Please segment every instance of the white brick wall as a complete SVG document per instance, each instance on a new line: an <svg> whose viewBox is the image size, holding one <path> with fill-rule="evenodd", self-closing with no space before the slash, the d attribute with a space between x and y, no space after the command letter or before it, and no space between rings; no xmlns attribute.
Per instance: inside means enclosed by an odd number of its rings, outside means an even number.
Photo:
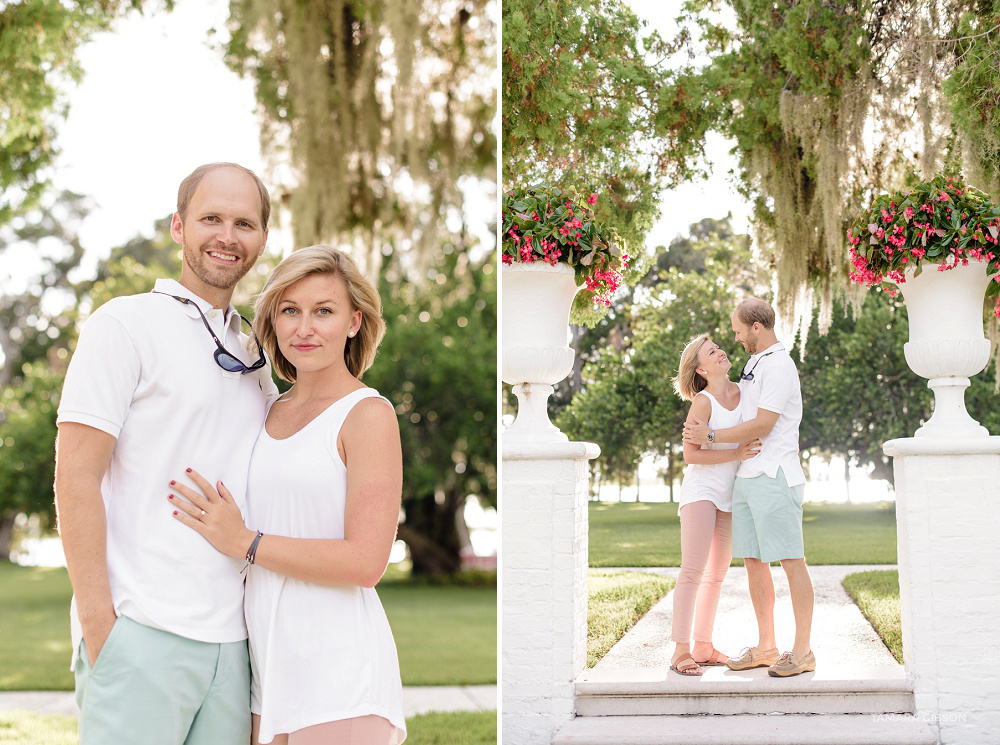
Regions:
<svg viewBox="0 0 1000 745"><path fill-rule="evenodd" d="M914 680L917 715L938 727L941 745L996 745L1000 740L1000 436L951 441L911 438L887 442L884 451L894 457L903 644L906 671Z"/></svg>
<svg viewBox="0 0 1000 745"><path fill-rule="evenodd" d="M588 460L598 457L599 447L585 442L502 447L502 546L501 559L502 595L502 733L504 745L548 745L556 731L573 717L575 706L573 682L584 669L586 658L587 588L587 524Z"/></svg>

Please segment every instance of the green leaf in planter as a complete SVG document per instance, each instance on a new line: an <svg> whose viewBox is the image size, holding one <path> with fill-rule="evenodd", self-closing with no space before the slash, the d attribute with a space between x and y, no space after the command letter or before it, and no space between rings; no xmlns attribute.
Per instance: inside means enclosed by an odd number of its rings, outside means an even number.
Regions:
<svg viewBox="0 0 1000 745"><path fill-rule="evenodd" d="M592 250L582 257L580 261L581 265L589 267L591 265L596 254L596 251Z"/></svg>
<svg viewBox="0 0 1000 745"><path fill-rule="evenodd" d="M914 279L915 278L920 275L923 271L923 266L918 264L915 269L913 275Z"/></svg>
<svg viewBox="0 0 1000 745"><path fill-rule="evenodd" d="M935 244L928 248L926 256L929 258L936 258L942 254L943 250L942 246L939 244Z"/></svg>
<svg viewBox="0 0 1000 745"><path fill-rule="evenodd" d="M530 205L526 202L522 200L523 201L518 201L513 204L512 207L516 212L523 213L529 209Z"/></svg>

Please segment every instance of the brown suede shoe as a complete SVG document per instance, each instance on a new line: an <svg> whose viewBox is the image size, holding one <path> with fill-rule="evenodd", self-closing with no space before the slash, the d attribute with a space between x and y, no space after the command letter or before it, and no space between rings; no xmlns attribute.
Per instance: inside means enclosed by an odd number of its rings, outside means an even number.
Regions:
<svg viewBox="0 0 1000 745"><path fill-rule="evenodd" d="M787 677L797 675L802 673L815 671L816 665L815 657L811 651L802 658L789 651L782 654L775 663L768 668L768 675L774 677Z"/></svg>
<svg viewBox="0 0 1000 745"><path fill-rule="evenodd" d="M739 657L729 659L725 664L732 670L743 670L761 667L768 667L774 664L777 660L779 656L777 649L761 650L756 647L749 647L744 649Z"/></svg>

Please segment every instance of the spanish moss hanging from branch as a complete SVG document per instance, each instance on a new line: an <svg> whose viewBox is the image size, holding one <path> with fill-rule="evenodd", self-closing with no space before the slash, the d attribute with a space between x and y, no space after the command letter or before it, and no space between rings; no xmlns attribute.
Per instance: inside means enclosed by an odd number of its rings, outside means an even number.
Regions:
<svg viewBox="0 0 1000 745"><path fill-rule="evenodd" d="M227 61L237 72L254 77L262 122L262 147L271 159L271 177L281 203L289 208L296 246L325 242L353 244L356 256L369 272L377 269L382 242L391 242L411 252L411 261L418 266L445 234L463 232L463 177L493 181L495 170L495 138L491 126L497 101L491 80L496 50L487 0L433 0L417 3L395 0L232 0Z"/></svg>

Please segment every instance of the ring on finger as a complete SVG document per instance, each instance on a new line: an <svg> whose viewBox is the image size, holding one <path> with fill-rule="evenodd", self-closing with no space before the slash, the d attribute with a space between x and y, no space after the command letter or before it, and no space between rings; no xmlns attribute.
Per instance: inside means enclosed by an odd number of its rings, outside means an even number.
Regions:
<svg viewBox="0 0 1000 745"><path fill-rule="evenodd" d="M200 512L200 517L204 517L206 514L206 512L203 508Z"/></svg>

